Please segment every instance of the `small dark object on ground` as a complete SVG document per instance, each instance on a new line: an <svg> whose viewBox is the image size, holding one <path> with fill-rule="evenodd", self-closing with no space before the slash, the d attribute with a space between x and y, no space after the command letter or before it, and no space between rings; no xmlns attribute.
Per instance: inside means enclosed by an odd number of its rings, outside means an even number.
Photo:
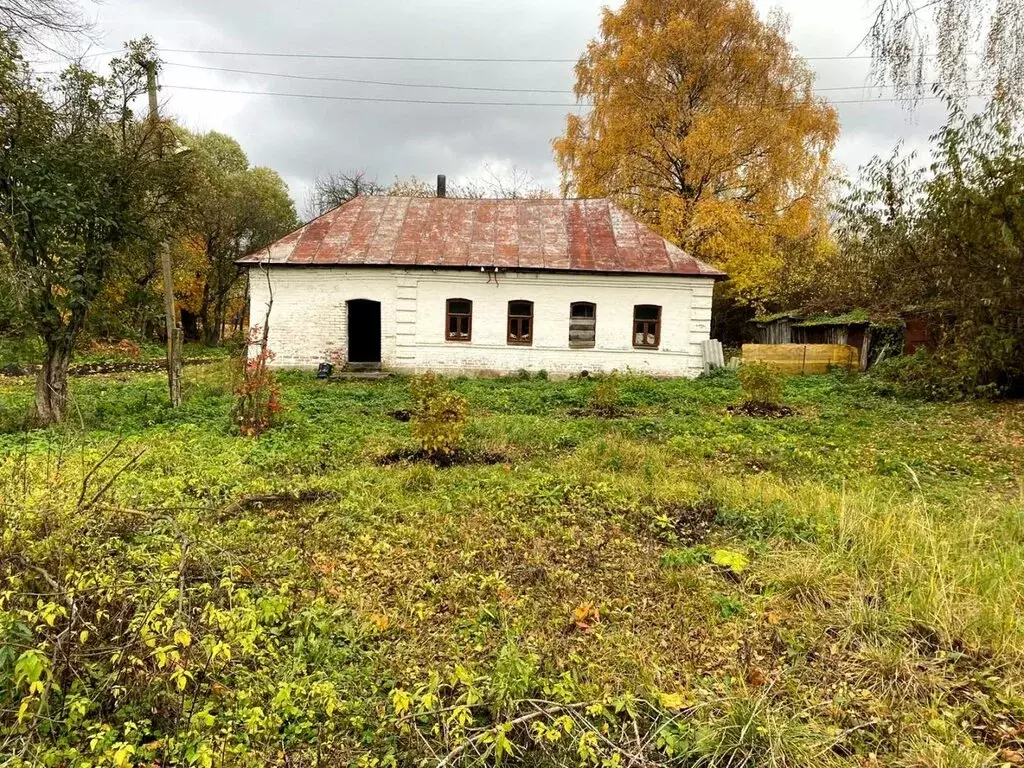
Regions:
<svg viewBox="0 0 1024 768"><path fill-rule="evenodd" d="M411 411L404 409L389 412L389 416L399 422L406 423L410 421L412 417Z"/></svg>
<svg viewBox="0 0 1024 768"><path fill-rule="evenodd" d="M747 402L739 406L729 406L727 410L734 415L743 415L761 418L781 418L796 415L796 411L790 407L764 403Z"/></svg>
<svg viewBox="0 0 1024 768"><path fill-rule="evenodd" d="M333 365L327 362L323 362L319 364L317 376L318 379L328 379L332 375L333 369Z"/></svg>
<svg viewBox="0 0 1024 768"><path fill-rule="evenodd" d="M393 451L380 457L378 463L383 466L388 466L405 462L413 462L430 463L439 468L446 468L458 465L495 465L508 463L509 459L502 454L493 452L482 452L458 450L450 454L431 454L421 450L408 448Z"/></svg>

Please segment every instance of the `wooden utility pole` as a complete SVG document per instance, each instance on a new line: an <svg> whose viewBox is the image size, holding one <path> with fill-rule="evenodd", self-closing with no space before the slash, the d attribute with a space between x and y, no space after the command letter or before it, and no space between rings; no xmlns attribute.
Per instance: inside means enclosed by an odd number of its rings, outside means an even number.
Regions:
<svg viewBox="0 0 1024 768"><path fill-rule="evenodd" d="M167 347L167 362L170 402L173 408L181 405L182 354L183 338L183 330L176 321L172 267L169 245L165 242L160 246L165 312ZM147 85L149 101L149 119L157 131L159 122L156 74L156 61L149 60L144 63L147 75ZM158 148L162 157L163 151L162 140Z"/></svg>

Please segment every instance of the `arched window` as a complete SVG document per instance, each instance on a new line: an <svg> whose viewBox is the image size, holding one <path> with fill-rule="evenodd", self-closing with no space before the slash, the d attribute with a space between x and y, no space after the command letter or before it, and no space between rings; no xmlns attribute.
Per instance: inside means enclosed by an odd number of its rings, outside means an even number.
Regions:
<svg viewBox="0 0 1024 768"><path fill-rule="evenodd" d="M633 346L640 348L658 348L660 340L661 307L656 305L634 305Z"/></svg>
<svg viewBox="0 0 1024 768"><path fill-rule="evenodd" d="M588 302L575 302L570 305L569 336L569 348L594 348L596 338L596 304Z"/></svg>
<svg viewBox="0 0 1024 768"><path fill-rule="evenodd" d="M508 302L508 323L507 344L531 345L533 340L533 302L520 300Z"/></svg>
<svg viewBox="0 0 1024 768"><path fill-rule="evenodd" d="M472 301L464 299L448 299L446 303L446 313L445 338L449 341L463 341L467 342L471 340L472 322Z"/></svg>

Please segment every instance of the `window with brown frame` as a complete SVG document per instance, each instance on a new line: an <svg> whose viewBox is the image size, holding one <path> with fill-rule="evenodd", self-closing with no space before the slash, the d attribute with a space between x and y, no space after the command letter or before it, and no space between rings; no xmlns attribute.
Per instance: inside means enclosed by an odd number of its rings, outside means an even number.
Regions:
<svg viewBox="0 0 1024 768"><path fill-rule="evenodd" d="M446 303L446 340L453 341L470 341L472 328L472 301L464 299L448 299Z"/></svg>
<svg viewBox="0 0 1024 768"><path fill-rule="evenodd" d="M643 348L658 348L660 340L661 307L656 305L634 305L633 346Z"/></svg>
<svg viewBox="0 0 1024 768"><path fill-rule="evenodd" d="M596 304L588 302L575 302L570 305L569 346L576 349L583 348L591 348L595 347L596 331Z"/></svg>
<svg viewBox="0 0 1024 768"><path fill-rule="evenodd" d="M507 344L531 345L533 338L533 302L527 301L510 301L508 305L508 321Z"/></svg>

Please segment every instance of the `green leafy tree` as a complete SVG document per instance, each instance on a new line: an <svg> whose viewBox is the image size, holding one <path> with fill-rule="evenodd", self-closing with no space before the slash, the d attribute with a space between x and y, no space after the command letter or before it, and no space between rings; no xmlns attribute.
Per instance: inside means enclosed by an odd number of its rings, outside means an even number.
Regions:
<svg viewBox="0 0 1024 768"><path fill-rule="evenodd" d="M263 167L252 167L237 141L221 133L212 132L187 139L195 154L196 178L190 216L186 228L188 238L195 241L202 254L199 267L201 287L198 311L206 344L219 344L231 299L240 297L243 290L243 271L233 263L240 257L257 250L280 238L298 225L295 210L283 179L273 170Z"/></svg>
<svg viewBox="0 0 1024 768"><path fill-rule="evenodd" d="M125 55L112 61L109 74L102 77L76 65L66 69L54 83L33 76L11 40L0 38L0 245L22 305L46 348L36 390L36 414L43 425L63 420L67 401L67 369L78 337L99 291L133 252L153 253L167 232L183 193L182 157L160 158L171 137L164 125L136 117L133 106L145 90L145 75L138 62L153 53L148 42L130 45Z"/></svg>
<svg viewBox="0 0 1024 768"><path fill-rule="evenodd" d="M951 102L949 122L933 137L932 162L927 170L914 170L910 159L896 154L887 160L875 159L865 170L859 187L846 198L840 211L839 248L835 262L821 274L828 276L820 287L819 305L831 309L865 306L880 313L912 308L929 318L939 342L939 358L967 388L991 386L1012 391L1024 388L1024 147L1020 130L1007 118L1002 104L997 101L983 114L968 116Z"/></svg>

